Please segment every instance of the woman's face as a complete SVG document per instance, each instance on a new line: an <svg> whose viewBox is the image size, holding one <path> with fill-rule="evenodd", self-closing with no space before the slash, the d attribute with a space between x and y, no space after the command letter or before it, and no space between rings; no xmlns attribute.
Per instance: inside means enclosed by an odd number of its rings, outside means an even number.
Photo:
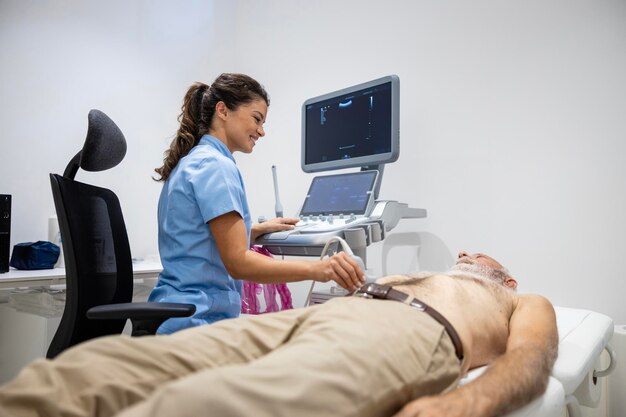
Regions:
<svg viewBox="0 0 626 417"><path fill-rule="evenodd" d="M231 152L240 151L246 153L251 153L257 140L265 135L263 127L267 115L268 107L265 101L259 98L249 103L243 104L233 111L228 110L224 126L226 135L226 144Z"/></svg>

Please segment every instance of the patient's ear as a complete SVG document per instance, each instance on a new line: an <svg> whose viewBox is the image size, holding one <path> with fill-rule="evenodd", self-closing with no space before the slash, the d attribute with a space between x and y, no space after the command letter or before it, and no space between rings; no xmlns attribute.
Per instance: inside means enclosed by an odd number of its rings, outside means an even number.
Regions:
<svg viewBox="0 0 626 417"><path fill-rule="evenodd" d="M518 285L517 281L512 277L509 276L505 278L504 283L505 286L512 289L516 289Z"/></svg>

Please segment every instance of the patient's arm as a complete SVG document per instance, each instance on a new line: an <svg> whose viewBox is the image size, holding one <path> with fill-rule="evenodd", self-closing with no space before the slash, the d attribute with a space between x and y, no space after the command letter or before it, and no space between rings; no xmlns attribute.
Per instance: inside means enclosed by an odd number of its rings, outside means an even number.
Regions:
<svg viewBox="0 0 626 417"><path fill-rule="evenodd" d="M509 334L506 352L491 364L485 373L473 381L457 389L438 396L423 397L409 403L395 417L417 416L422 417L477 417L498 416L523 406L545 391L552 366L556 358L558 339L555 315L552 305L543 297L531 295L519 297L519 302L511 317Z"/></svg>

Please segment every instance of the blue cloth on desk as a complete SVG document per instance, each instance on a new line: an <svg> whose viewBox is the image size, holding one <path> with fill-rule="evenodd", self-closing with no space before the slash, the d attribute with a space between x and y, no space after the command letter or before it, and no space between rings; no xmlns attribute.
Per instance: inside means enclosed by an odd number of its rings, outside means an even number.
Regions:
<svg viewBox="0 0 626 417"><path fill-rule="evenodd" d="M36 242L29 242L19 243L14 246L10 261L10 266L22 270L29 270L52 269L59 258L60 250L59 246L47 241L38 241Z"/></svg>

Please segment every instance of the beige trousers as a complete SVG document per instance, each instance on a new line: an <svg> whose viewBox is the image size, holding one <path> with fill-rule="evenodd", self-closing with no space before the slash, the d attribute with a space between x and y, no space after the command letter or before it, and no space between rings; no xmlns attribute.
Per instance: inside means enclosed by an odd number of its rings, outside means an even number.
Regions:
<svg viewBox="0 0 626 417"><path fill-rule="evenodd" d="M441 325L427 315L399 302L347 297L332 300L320 306L230 320L186 330L171 335L134 338L123 336L106 337L87 342L65 352L52 361L39 360L26 367L12 382L0 387L0 417L48 416L189 417L209 416L226 417L390 416L417 396L441 392L455 385L460 373L460 365L451 342Z"/></svg>

